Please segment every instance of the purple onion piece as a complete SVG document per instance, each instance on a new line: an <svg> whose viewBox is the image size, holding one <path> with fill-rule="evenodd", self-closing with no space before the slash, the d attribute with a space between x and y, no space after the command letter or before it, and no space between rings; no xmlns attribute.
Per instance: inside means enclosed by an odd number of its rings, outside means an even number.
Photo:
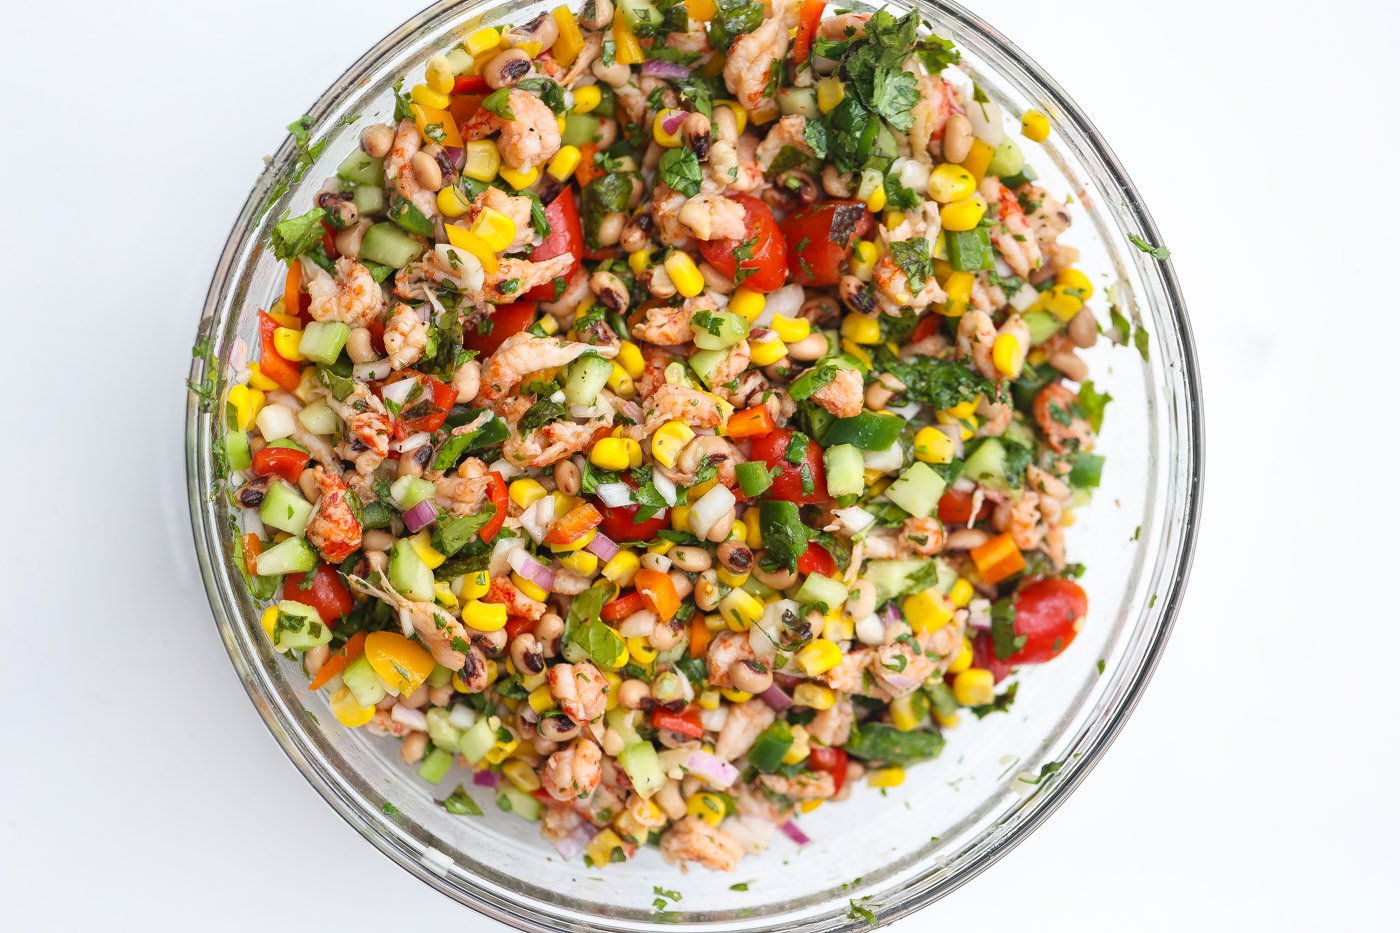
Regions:
<svg viewBox="0 0 1400 933"><path fill-rule="evenodd" d="M585 548L604 562L610 561L620 550L620 546L602 533L597 531L594 538Z"/></svg>
<svg viewBox="0 0 1400 933"><path fill-rule="evenodd" d="M799 846L804 846L808 844L812 841L792 820L788 820L779 825L778 829L792 841Z"/></svg>
<svg viewBox="0 0 1400 933"><path fill-rule="evenodd" d="M775 684L759 694L760 698L775 711L781 712L793 706L793 700L783 689Z"/></svg>
<svg viewBox="0 0 1400 933"><path fill-rule="evenodd" d="M410 533L415 533L432 524L437 519L437 511L431 500L423 500L405 512L402 517L406 528Z"/></svg>

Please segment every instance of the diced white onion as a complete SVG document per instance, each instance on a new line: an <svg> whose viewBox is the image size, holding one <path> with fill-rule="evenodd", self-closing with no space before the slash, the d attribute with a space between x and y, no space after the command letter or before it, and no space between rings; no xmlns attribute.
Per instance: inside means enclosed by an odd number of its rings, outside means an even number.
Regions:
<svg viewBox="0 0 1400 933"><path fill-rule="evenodd" d="M795 316L805 301L805 292L801 285L786 285L766 295L764 308L754 323L754 327L769 327L775 314L791 318Z"/></svg>
<svg viewBox="0 0 1400 933"><path fill-rule="evenodd" d="M521 514L520 519L521 525L536 543L541 543L554 519L555 500L553 496L545 496L534 503Z"/></svg>
<svg viewBox="0 0 1400 933"><path fill-rule="evenodd" d="M565 393L561 390L556 390L549 398L549 400L557 404L563 404L566 400Z"/></svg>
<svg viewBox="0 0 1400 933"><path fill-rule="evenodd" d="M874 645L881 644L884 639L884 624L877 614L872 613L864 618L856 621L854 629L858 640L867 645Z"/></svg>
<svg viewBox="0 0 1400 933"><path fill-rule="evenodd" d="M280 404L268 404L262 408L256 419L256 424L264 439L269 442L288 437L300 429L294 412L289 408Z"/></svg>
<svg viewBox="0 0 1400 933"><path fill-rule="evenodd" d="M616 508L632 503L632 490L623 482L598 484L596 492L603 504L611 508Z"/></svg>
<svg viewBox="0 0 1400 933"><path fill-rule="evenodd" d="M356 381L365 382L374 381L386 378L392 373L392 367L390 361L386 358L377 360L355 363L352 368L352 375Z"/></svg>
<svg viewBox="0 0 1400 933"><path fill-rule="evenodd" d="M974 100L968 103L966 114L972 126L973 135L990 146L995 147L1001 143L1005 136L1001 107L993 100L979 101Z"/></svg>
<svg viewBox="0 0 1400 933"><path fill-rule="evenodd" d="M930 176L930 168L928 164L914 159L901 159L894 160L897 167L900 182L903 186L921 193L927 187Z"/></svg>
<svg viewBox="0 0 1400 933"><path fill-rule="evenodd" d="M714 709L708 709L702 708L700 712L700 718L702 725L707 731L718 732L722 729L728 717L729 709L728 704L722 704Z"/></svg>
<svg viewBox="0 0 1400 933"><path fill-rule="evenodd" d="M866 468L887 473L898 471L903 467L904 454L902 446L896 442L885 450L879 451L866 450L861 452Z"/></svg>
<svg viewBox="0 0 1400 933"><path fill-rule="evenodd" d="M401 630L406 637L412 637L415 633L412 614L409 608L405 607L399 610L399 619L401 626Z"/></svg>
<svg viewBox="0 0 1400 933"><path fill-rule="evenodd" d="M979 597L970 601L967 608L968 612L967 623L968 627L978 630L987 630L991 629L990 603L988 599Z"/></svg>
<svg viewBox="0 0 1400 933"><path fill-rule="evenodd" d="M691 529L698 537L704 538L715 525L726 517L737 501L734 495L727 487L716 485L703 495L692 507L689 518Z"/></svg>
<svg viewBox="0 0 1400 933"><path fill-rule="evenodd" d="M625 618L618 627L619 634L626 638L644 638L650 636L656 628L657 616L652 611L643 609Z"/></svg>
<svg viewBox="0 0 1400 933"><path fill-rule="evenodd" d="M485 281L485 272L479 259L468 251L456 248L448 244L439 244L435 248L438 257L462 279L468 290L472 291L481 289Z"/></svg>
<svg viewBox="0 0 1400 933"><path fill-rule="evenodd" d="M976 483L972 480L964 476L959 476L953 481L952 488L957 491L969 493L976 489Z"/></svg>
<svg viewBox="0 0 1400 933"><path fill-rule="evenodd" d="M402 703L398 703L391 709L391 719L411 729L418 731L427 731L427 724L425 715L421 710L408 707Z"/></svg>
<svg viewBox="0 0 1400 933"><path fill-rule="evenodd" d="M401 379L397 382L391 383L379 391L385 402L392 402L401 408L408 403L409 396L413 395L413 390L417 389L420 393L424 390L415 377L411 376L406 379Z"/></svg>
<svg viewBox="0 0 1400 933"><path fill-rule="evenodd" d="M654 486L668 505L675 505L677 496L677 489L673 481L668 478L658 471L653 471L652 478L652 482Z"/></svg>
<svg viewBox="0 0 1400 933"><path fill-rule="evenodd" d="M499 459L488 466L488 471L499 472L503 480L508 481L522 474L522 470L514 465L503 459Z"/></svg>
<svg viewBox="0 0 1400 933"><path fill-rule="evenodd" d="M874 516L866 510L858 506L851 506L847 508L834 510L834 514L839 518L845 528L853 535L858 534L871 526L875 520Z"/></svg>
<svg viewBox="0 0 1400 933"><path fill-rule="evenodd" d="M492 577L498 577L505 573L510 566L509 560L511 552L523 547L521 540L517 537L496 539L490 559L488 570Z"/></svg>
<svg viewBox="0 0 1400 933"><path fill-rule="evenodd" d="M431 434L428 432L417 432L400 441L396 442L390 445L391 449L396 450L401 453L407 453L416 450L431 440Z"/></svg>
<svg viewBox="0 0 1400 933"><path fill-rule="evenodd" d="M774 827L771 822L760 817L744 814L740 814L723 820L720 829L738 842L747 854L756 855L769 848Z"/></svg>
<svg viewBox="0 0 1400 933"><path fill-rule="evenodd" d="M1023 283L1021 287L1012 295L1008 299L1009 304L1018 312L1024 312L1032 306L1038 299L1040 293L1028 283Z"/></svg>
<svg viewBox="0 0 1400 933"><path fill-rule="evenodd" d="M641 566L650 569L665 573L669 572L672 562L670 558L662 554L648 553L641 557L640 562Z"/></svg>
<svg viewBox="0 0 1400 933"><path fill-rule="evenodd" d="M474 725L478 718L478 712L464 703L457 703L451 709L447 723L455 729L464 731Z"/></svg>

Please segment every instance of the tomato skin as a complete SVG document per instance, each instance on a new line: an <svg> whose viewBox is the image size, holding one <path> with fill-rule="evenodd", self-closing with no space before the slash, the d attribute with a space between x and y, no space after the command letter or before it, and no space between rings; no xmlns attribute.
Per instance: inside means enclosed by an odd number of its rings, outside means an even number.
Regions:
<svg viewBox="0 0 1400 933"><path fill-rule="evenodd" d="M1009 664L1032 664L1048 662L1064 651L1077 635L1076 623L1084 618L1087 612L1087 595L1076 582L1065 579L1042 579L1022 588L1016 598L1016 614L1013 622L1016 634L1026 636L1025 644L1008 659Z"/></svg>
<svg viewBox="0 0 1400 933"><path fill-rule="evenodd" d="M583 254L583 233L572 186L566 186L545 209L545 217L551 228L551 234L531 252L531 261L537 262L558 257L567 253L573 257L573 262L563 277L567 281L572 278L579 268ZM523 296L526 301L553 301L555 297L554 282L547 282L534 287Z"/></svg>
<svg viewBox="0 0 1400 933"><path fill-rule="evenodd" d="M535 315L537 305L532 301L520 301L509 304L496 306L490 315L491 328L489 333L480 333L476 328L469 325L464 336L463 345L470 350L476 350L481 357L486 357L495 352L507 338L526 329Z"/></svg>
<svg viewBox="0 0 1400 933"><path fill-rule="evenodd" d="M972 517L972 504L973 494L950 488L941 496L937 509L938 520L946 526L966 526ZM991 515L993 507L990 502L984 501L978 511L978 521Z"/></svg>
<svg viewBox="0 0 1400 933"><path fill-rule="evenodd" d="M342 582L336 569L330 565L323 563L316 568L310 588L302 590L307 573L290 573L284 579L283 598L309 606L317 610L323 622L329 626L347 614L353 606L353 599L349 591Z"/></svg>
<svg viewBox="0 0 1400 933"><path fill-rule="evenodd" d="M615 507L602 507L603 521L599 527L603 534L615 542L644 541L652 539L669 524L669 509L663 509L654 516L639 523L635 522L634 518L641 506L634 504ZM622 480L631 488L636 490L637 486L629 473L623 473Z"/></svg>
<svg viewBox="0 0 1400 933"><path fill-rule="evenodd" d="M848 757L844 749L822 747L814 745L809 752L808 765L811 770L828 772L833 776L835 792L839 793L847 777L848 763Z"/></svg>
<svg viewBox="0 0 1400 933"><path fill-rule="evenodd" d="M752 458L766 463L771 468L776 467L781 471L765 494L767 498L799 504L821 502L829 498L825 476L822 451L815 441L808 440L803 464L794 464L786 461L786 452L793 432L786 429L779 429L752 441ZM809 468L812 479L812 492L804 493L801 470L804 464Z"/></svg>
<svg viewBox="0 0 1400 933"><path fill-rule="evenodd" d="M809 542L807 549L798 559L797 566L798 572L804 574L818 573L830 577L835 576L836 566L833 556L823 547L815 542Z"/></svg>
<svg viewBox="0 0 1400 933"><path fill-rule="evenodd" d="M839 282L841 265L849 258L857 238L867 237L874 226L873 216L862 202L853 200L833 200L817 202L792 213L781 223L781 231L787 245L787 260L791 281L797 285L832 286ZM834 222L837 226L838 242L832 240Z"/></svg>
<svg viewBox="0 0 1400 933"><path fill-rule="evenodd" d="M527 617L521 616L509 616L505 628L509 641L513 641L517 637L522 634L533 631L535 622Z"/></svg>
<svg viewBox="0 0 1400 933"><path fill-rule="evenodd" d="M990 631L980 631L973 638L974 659L973 666L991 671L994 678L994 683L1000 683L1010 674L1013 664L1009 659L1005 660L998 658L995 653Z"/></svg>
<svg viewBox="0 0 1400 933"><path fill-rule="evenodd" d="M915 326L910 337L910 343L917 343L934 335L940 327L942 322L940 315L933 313L927 313Z"/></svg>
<svg viewBox="0 0 1400 933"><path fill-rule="evenodd" d="M734 254L741 244L740 240L729 238L706 241L699 241L698 245L706 261L723 275L733 278L737 268L754 271L740 283L754 291L768 293L784 285L788 276L787 246L781 231L768 206L761 201L748 195L735 195L730 198L741 204L745 212L745 225L756 239L751 258L736 262Z"/></svg>
<svg viewBox="0 0 1400 933"><path fill-rule="evenodd" d="M266 447L256 452L252 459L252 470L256 476L276 475L290 483L296 483L309 462L310 457L308 453L290 448L278 447Z"/></svg>

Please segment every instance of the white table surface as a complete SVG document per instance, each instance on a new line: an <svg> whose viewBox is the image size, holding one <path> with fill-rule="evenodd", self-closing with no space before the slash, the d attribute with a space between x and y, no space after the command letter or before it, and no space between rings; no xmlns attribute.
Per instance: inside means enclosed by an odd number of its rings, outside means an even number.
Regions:
<svg viewBox="0 0 1400 933"><path fill-rule="evenodd" d="M1166 657L1136 715L1098 768L1046 826L986 874L897 929L1048 929L1390 929L1380 893L1394 884L1396 730L1390 671L1400 643L1393 595L1396 504L1394 377L1396 222L1395 8L1392 4L1033 2L1003 0L977 8L1060 80L1112 142L1164 230L1188 299L1205 375L1208 433L1205 523L1188 598ZM358 53L418 8L420 0L203 3L45 0L6 8L4 168L8 206L0 237L8 271L3 466L8 531L0 536L4 678L9 700L8 752L0 764L0 890L8 930L505 930L422 886L363 842L305 783L254 714L216 636L192 556L183 475L183 382L191 338L215 258L248 187L293 120Z"/></svg>

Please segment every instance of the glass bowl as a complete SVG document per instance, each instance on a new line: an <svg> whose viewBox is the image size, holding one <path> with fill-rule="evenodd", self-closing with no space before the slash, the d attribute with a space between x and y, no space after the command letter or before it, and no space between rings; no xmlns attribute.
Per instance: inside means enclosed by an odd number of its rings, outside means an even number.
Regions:
<svg viewBox="0 0 1400 933"><path fill-rule="evenodd" d="M438 802L466 773L452 773L439 787L425 784L400 762L391 741L339 726L321 696L311 696L299 668L271 651L232 559L228 498L217 493L214 420L193 395L187 417L188 488L196 549L214 617L234 665L267 725L311 784L362 835L402 867L459 902L520 929L805 931L865 929L864 910L886 923L924 907L991 865L1050 815L1085 776L1127 720L1159 659L1180 603L1192 556L1201 496L1202 445L1199 376L1185 308L1171 267L1130 246L1129 233L1162 242L1142 202L1117 160L1079 109L1053 81L995 30L955 4L914 1L926 21L959 44L967 72L1011 115L1035 107L1048 114L1054 131L1046 146L1024 146L1045 187L1058 195L1073 193L1068 241L1079 247L1097 290L1090 306L1105 320L1107 284L1114 282L1121 311L1147 334L1149 355L1101 344L1087 353L1096 384L1113 395L1099 444L1107 459L1102 485L1068 534L1069 559L1085 563L1090 610L1085 628L1069 649L1052 664L1024 669L1012 711L977 720L966 714L939 760L913 767L905 784L882 792L858 786L850 800L805 814L800 823L815 842L799 849L777 834L772 848L726 875L697 868L684 875L647 848L628 864L596 869L561 859L532 826L491 806L481 819L449 815ZM403 24L358 60L313 106L313 138L327 141L316 163L296 181L297 152L288 140L259 178L234 225L211 284L199 330L212 352L193 363L191 379L222 395L256 343L256 311L281 294L283 269L264 244L271 226L286 212L305 212L322 181L356 144L361 125L343 122L355 114L388 119L393 82L471 28L505 19L521 23L559 2L495 4L439 2ZM683 899L657 911L653 886L681 892Z"/></svg>

